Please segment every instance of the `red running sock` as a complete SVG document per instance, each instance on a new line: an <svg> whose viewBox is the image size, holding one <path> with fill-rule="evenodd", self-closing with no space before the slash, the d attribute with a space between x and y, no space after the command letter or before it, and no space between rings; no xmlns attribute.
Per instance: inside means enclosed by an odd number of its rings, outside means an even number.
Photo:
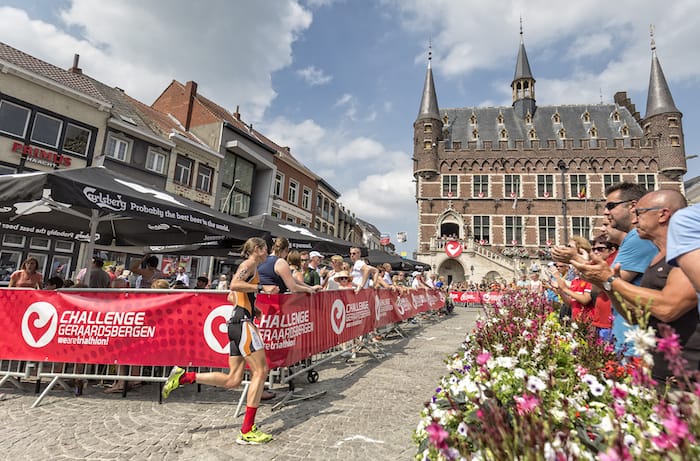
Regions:
<svg viewBox="0 0 700 461"><path fill-rule="evenodd" d="M257 411L257 407L251 407L247 406L245 415L243 423L241 427L241 432L244 434L248 433L252 429Z"/></svg>
<svg viewBox="0 0 700 461"><path fill-rule="evenodd" d="M190 384L195 383L196 379L196 373L194 372L186 372L180 377L179 382L181 384Z"/></svg>

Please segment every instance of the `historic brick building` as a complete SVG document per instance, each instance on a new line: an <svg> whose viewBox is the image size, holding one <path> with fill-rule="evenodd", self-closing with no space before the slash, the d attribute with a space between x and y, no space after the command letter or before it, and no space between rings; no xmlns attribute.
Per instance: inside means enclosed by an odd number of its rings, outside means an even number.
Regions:
<svg viewBox="0 0 700 461"><path fill-rule="evenodd" d="M621 181L640 182L651 190L666 187L681 188L686 165L681 113L676 107L659 62L653 41L650 77L646 113L642 118L624 92L615 93L613 104L593 104L536 106L535 77L531 71L521 33L521 40L512 84L512 105L503 107L467 107L440 109L429 59L419 113L414 125L414 172L419 225L417 258L451 280L511 279L535 260L546 261L551 245L565 243L569 235L581 235L591 239L602 218L605 187Z"/></svg>

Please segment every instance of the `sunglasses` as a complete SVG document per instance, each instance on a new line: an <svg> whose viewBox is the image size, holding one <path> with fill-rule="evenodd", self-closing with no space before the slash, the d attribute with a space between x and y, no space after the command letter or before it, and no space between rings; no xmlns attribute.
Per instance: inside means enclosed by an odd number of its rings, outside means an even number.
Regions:
<svg viewBox="0 0 700 461"><path fill-rule="evenodd" d="M597 252L607 250L609 250L609 248L605 246L600 246L602 247L594 247L593 246L592 251Z"/></svg>
<svg viewBox="0 0 700 461"><path fill-rule="evenodd" d="M648 207L646 208L635 208L634 210L634 214L638 217L643 214L649 211L656 210L660 210L664 208L665 207Z"/></svg>
<svg viewBox="0 0 700 461"><path fill-rule="evenodd" d="M303 262L307 262L310 260L307 258L301 258L301 261Z"/></svg>
<svg viewBox="0 0 700 461"><path fill-rule="evenodd" d="M344 282L350 280L346 277L338 277L335 279L341 282Z"/></svg>
<svg viewBox="0 0 700 461"><path fill-rule="evenodd" d="M621 200L623 201L609 202L605 204L605 208L609 211L611 211L615 208L621 204L631 202L634 200Z"/></svg>

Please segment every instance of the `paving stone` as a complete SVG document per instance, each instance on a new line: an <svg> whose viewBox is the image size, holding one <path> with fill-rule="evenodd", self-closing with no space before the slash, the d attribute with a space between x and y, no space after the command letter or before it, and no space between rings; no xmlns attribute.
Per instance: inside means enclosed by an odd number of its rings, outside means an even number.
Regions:
<svg viewBox="0 0 700 461"><path fill-rule="evenodd" d="M276 386L277 399L261 404L256 423L275 437L274 442L261 446L239 446L235 442L243 418L234 415L240 392L203 386L200 393L195 385L176 390L166 404L158 404L158 385L145 385L129 392L126 398L102 392L103 387L87 386L84 395L78 398L58 387L51 391L38 408L30 408L36 399L33 383L24 383L23 391L7 384L1 389L0 418L3 422L0 440L0 459L25 460L43 459L50 460L262 460L411 460L415 453L412 436L421 408L432 395L439 379L446 371L443 359L458 349L467 332L472 328L478 311L472 308L457 308L455 315L406 326L407 338L394 337L380 343L388 355L379 362L363 349L356 359L348 362L339 357L314 368L319 374L319 382L309 384L304 373L295 380L297 394L307 394L326 391L326 395L310 400L289 404L273 412L270 408L286 394L287 387Z"/></svg>

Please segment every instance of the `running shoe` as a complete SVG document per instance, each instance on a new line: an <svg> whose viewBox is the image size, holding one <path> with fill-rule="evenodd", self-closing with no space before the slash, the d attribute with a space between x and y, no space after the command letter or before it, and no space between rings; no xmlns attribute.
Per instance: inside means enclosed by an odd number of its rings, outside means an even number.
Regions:
<svg viewBox="0 0 700 461"><path fill-rule="evenodd" d="M271 441L273 437L269 434L263 432L258 429L256 425L253 425L250 431L244 434L240 432L236 440L236 443L242 445L254 445L263 444Z"/></svg>
<svg viewBox="0 0 700 461"><path fill-rule="evenodd" d="M172 368L172 369L163 387L162 391L162 395L163 399L167 399L172 391L180 386L180 377L185 373L184 369L177 366Z"/></svg>

